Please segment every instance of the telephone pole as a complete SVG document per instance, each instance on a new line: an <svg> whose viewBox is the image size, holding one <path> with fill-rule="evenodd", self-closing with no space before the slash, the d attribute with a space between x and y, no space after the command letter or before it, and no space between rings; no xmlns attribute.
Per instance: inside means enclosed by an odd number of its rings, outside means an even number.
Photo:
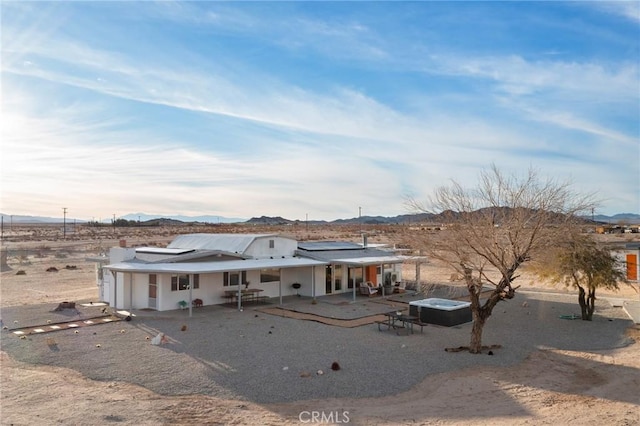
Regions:
<svg viewBox="0 0 640 426"><path fill-rule="evenodd" d="M63 208L63 239L66 239L66 216L67 208Z"/></svg>

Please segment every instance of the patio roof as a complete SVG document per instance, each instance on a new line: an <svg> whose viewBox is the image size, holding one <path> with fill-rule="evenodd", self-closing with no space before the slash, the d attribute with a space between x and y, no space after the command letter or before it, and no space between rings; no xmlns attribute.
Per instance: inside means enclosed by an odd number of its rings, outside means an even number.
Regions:
<svg viewBox="0 0 640 426"><path fill-rule="evenodd" d="M198 274L241 271L246 270L274 269L304 267L320 265L326 265L326 262L312 259L297 257L284 257L286 258L268 259L251 259L214 262L165 263L151 263L123 262L105 266L104 268L116 272L147 273L175 273Z"/></svg>

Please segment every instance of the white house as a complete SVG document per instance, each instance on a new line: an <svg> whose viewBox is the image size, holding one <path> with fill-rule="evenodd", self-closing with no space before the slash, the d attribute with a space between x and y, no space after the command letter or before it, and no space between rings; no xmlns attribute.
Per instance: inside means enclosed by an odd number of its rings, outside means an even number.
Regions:
<svg viewBox="0 0 640 426"><path fill-rule="evenodd" d="M401 269L396 267L403 259L389 252L349 243L299 243L295 240L273 234L188 234L176 237L166 248L147 247L131 248L119 247L110 249L108 263L97 258L98 272L97 277L100 299L119 309L153 309L159 311L177 309L181 301L190 306L193 300L198 299L205 305L224 303L234 299L235 293L252 291L261 296L271 298L298 294L311 297L343 292L355 292L355 285L363 280L381 283L386 275L399 281ZM239 306L241 297L237 297Z"/></svg>

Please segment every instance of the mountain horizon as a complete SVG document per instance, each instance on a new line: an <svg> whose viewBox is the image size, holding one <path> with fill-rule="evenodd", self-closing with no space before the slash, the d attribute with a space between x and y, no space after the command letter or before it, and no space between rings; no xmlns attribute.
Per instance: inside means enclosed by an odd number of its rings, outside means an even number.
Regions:
<svg viewBox="0 0 640 426"><path fill-rule="evenodd" d="M293 220L278 216L255 216L251 218L235 218L216 215L201 215L197 216L179 215L167 215L149 214L141 213L131 213L115 218L131 221L138 221L142 223L153 220L166 219L188 223L227 224L240 223L271 225L279 225L300 223L321 224L348 224L352 223L373 224L386 224L425 221L431 216L436 216L429 213L407 214L392 216L366 216L347 218L340 218L332 220ZM36 224L64 223L65 218L24 215L13 215L0 213L2 220L5 224L25 224L29 223ZM617 213L610 216L601 214L592 216L584 215L585 220L592 219L597 222L616 224L640 224L640 214L632 213ZM87 223L92 221L66 217L67 224L76 223ZM99 223L112 223L112 218L100 220Z"/></svg>

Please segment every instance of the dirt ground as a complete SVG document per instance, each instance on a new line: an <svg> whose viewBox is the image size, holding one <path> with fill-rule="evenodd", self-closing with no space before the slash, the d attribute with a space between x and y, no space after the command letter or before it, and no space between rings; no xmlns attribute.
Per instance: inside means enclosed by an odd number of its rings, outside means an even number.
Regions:
<svg viewBox="0 0 640 426"><path fill-rule="evenodd" d="M91 380L74 371L55 367L20 363L0 351L1 375L0 424L103 424L107 423L144 424L279 425L321 423L370 425L423 424L484 424L499 425L538 424L625 425L640 424L640 347L637 343L626 347L602 351L576 352L549 350L537 351L518 367L500 368L484 367L430 376L409 391L381 398L304 401L282 404L263 405L198 395L176 397L159 395L141 387L122 382L100 382ZM93 265L86 258L100 253L124 239L130 244L166 244L173 236L171 230L151 235L141 232L137 234L73 235L63 242L54 231L23 230L3 242L3 247L9 248L8 271L2 272L0 287L0 307L56 302L62 300L95 300L97 294ZM428 282L450 282L450 272L433 263L421 266L421 277ZM542 282L526 274L519 279L522 289L539 289L565 292L570 290ZM625 287L619 292L598 296L637 299L639 294L631 287ZM636 341L640 341L640 326L635 326L627 332ZM337 239L350 234L342 228L333 235ZM415 267L407 267L406 277L410 279ZM45 272L54 266L58 272ZM26 275L16 275L21 269ZM198 229L189 232L208 232Z"/></svg>

